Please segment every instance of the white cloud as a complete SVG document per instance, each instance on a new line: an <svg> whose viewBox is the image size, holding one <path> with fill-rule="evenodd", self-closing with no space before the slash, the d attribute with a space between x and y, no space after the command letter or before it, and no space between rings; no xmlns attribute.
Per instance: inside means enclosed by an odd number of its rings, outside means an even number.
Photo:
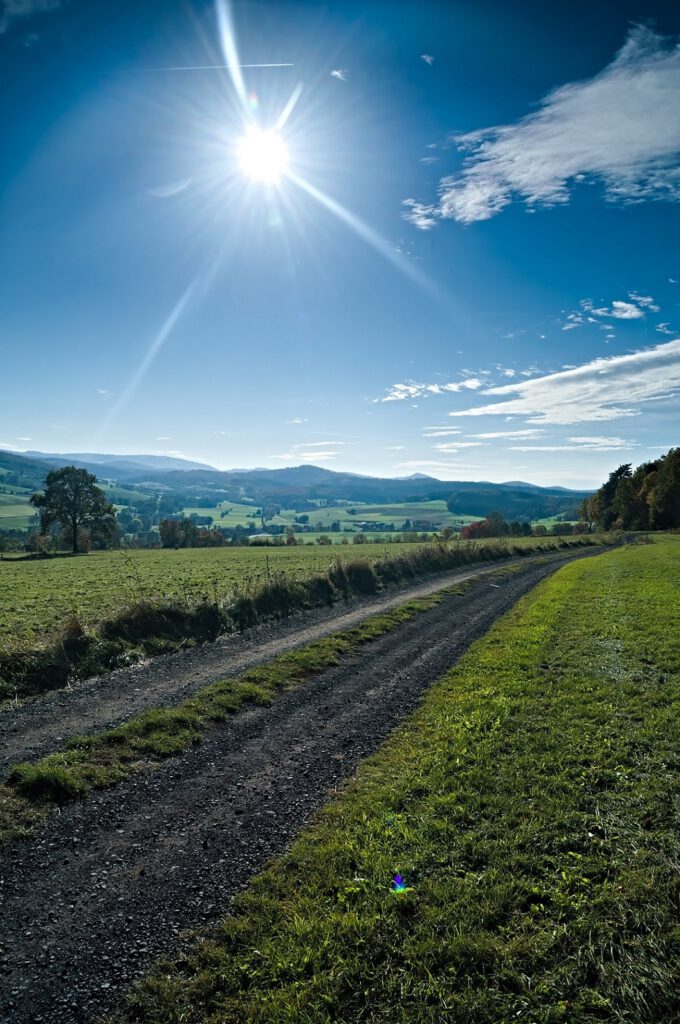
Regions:
<svg viewBox="0 0 680 1024"><path fill-rule="evenodd" d="M568 203L573 182L600 179L609 201L680 200L680 50L672 41L643 26L636 26L611 64L591 79L567 84L547 95L536 110L516 122L458 136L453 139L467 156L461 173L441 179L438 203L429 207L428 223L422 222L419 227L432 227L438 218L452 218L464 224L491 218L519 196L529 208Z"/></svg>
<svg viewBox="0 0 680 1024"><path fill-rule="evenodd" d="M434 63L435 58L431 55L427 54L421 54L420 56L423 61L430 66Z"/></svg>
<svg viewBox="0 0 680 1024"><path fill-rule="evenodd" d="M629 298L639 306L648 308L651 312L660 312L660 307L654 303L654 300L652 296L644 296L634 292L629 292Z"/></svg>
<svg viewBox="0 0 680 1024"><path fill-rule="evenodd" d="M327 440L328 441L305 442L295 446L297 448L304 448L321 447L326 448L344 446L357 443L358 442L351 442Z"/></svg>
<svg viewBox="0 0 680 1024"><path fill-rule="evenodd" d="M647 310L654 312L659 312L659 308L651 296L642 296L633 291L628 295L631 301L621 300L615 300L611 303L611 307L595 307L591 299L583 299L580 304L582 310L569 313L562 327L562 331L568 331L589 323L593 324L597 323L597 319L602 317L621 320L635 320L644 318ZM598 323L598 327L603 330L611 330L613 325L606 323Z"/></svg>
<svg viewBox="0 0 680 1024"><path fill-rule="evenodd" d="M589 436L574 436L566 438L569 443L557 445L511 446L509 450L527 452L536 452L541 451L546 452L577 451L581 452L594 451L600 452L634 448L638 446L638 442L633 442L617 437Z"/></svg>
<svg viewBox="0 0 680 1024"><path fill-rule="evenodd" d="M394 446L389 446L385 447L384 451L405 451L407 447L400 445L396 445Z"/></svg>
<svg viewBox="0 0 680 1024"><path fill-rule="evenodd" d="M584 300L583 306L595 317L609 317L622 320L640 319L645 316L645 312L643 308L637 304L621 300L614 300L611 305L611 308L604 307L594 308Z"/></svg>
<svg viewBox="0 0 680 1024"><path fill-rule="evenodd" d="M400 401L429 396L435 394L443 394L449 392L457 392L463 389L475 390L484 386L484 382L475 377L469 377L462 381L442 384L434 383L425 384L411 380L404 383L396 384L388 388L385 397L372 400L376 402Z"/></svg>
<svg viewBox="0 0 680 1024"><path fill-rule="evenodd" d="M344 82L347 81L347 71L344 69L334 69L330 71L330 76Z"/></svg>
<svg viewBox="0 0 680 1024"><path fill-rule="evenodd" d="M461 430L451 429L434 429L432 430L427 430L423 433L423 437L432 438L457 435L461 434Z"/></svg>
<svg viewBox="0 0 680 1024"><path fill-rule="evenodd" d="M313 452L301 452L296 456L306 462L329 461L334 459L337 457L338 453L334 451L315 451Z"/></svg>
<svg viewBox="0 0 680 1024"><path fill-rule="evenodd" d="M420 162L424 164L429 165L440 161L440 158L436 156L425 156L420 158Z"/></svg>
<svg viewBox="0 0 680 1024"><path fill-rule="evenodd" d="M471 437L483 439L521 438L526 439L541 437L545 432L538 429L525 429L523 430L488 432L468 435Z"/></svg>
<svg viewBox="0 0 680 1024"><path fill-rule="evenodd" d="M438 216L437 205L423 204L412 198L403 200L402 205L406 207L408 211L402 215L404 219L418 228L422 230L428 230L436 225Z"/></svg>
<svg viewBox="0 0 680 1024"><path fill-rule="evenodd" d="M516 375L516 371L513 369L506 369L502 371L502 375L509 378L514 378Z"/></svg>
<svg viewBox="0 0 680 1024"><path fill-rule="evenodd" d="M571 436L566 439L570 442L585 445L607 445L611 447L630 447L636 445L636 442L631 442L625 439L619 437L589 436Z"/></svg>
<svg viewBox="0 0 680 1024"><path fill-rule="evenodd" d="M97 394L103 397L107 397L112 396L113 392L107 389L101 388L97 388Z"/></svg>
<svg viewBox="0 0 680 1024"><path fill-rule="evenodd" d="M483 390L483 394L493 397L515 395L509 399L450 413L449 416L514 415L526 417L531 424L565 424L602 421L639 415L637 404L671 398L680 393L680 338L666 343L630 354L596 359L575 369L554 373Z"/></svg>
<svg viewBox="0 0 680 1024"><path fill-rule="evenodd" d="M659 323L655 328L657 332L666 335L671 335L675 332L670 329L670 325L669 321L664 323Z"/></svg>
<svg viewBox="0 0 680 1024"><path fill-rule="evenodd" d="M35 15L52 12L60 8L62 0L5 0L2 12L0 12L0 34L5 33L14 21Z"/></svg>
<svg viewBox="0 0 680 1024"><path fill-rule="evenodd" d="M172 439L172 437L170 436L159 436L154 439L157 441L168 441Z"/></svg>
<svg viewBox="0 0 680 1024"><path fill-rule="evenodd" d="M285 422L290 425L298 425L303 424L308 422L307 418L296 417L286 421Z"/></svg>
<svg viewBox="0 0 680 1024"><path fill-rule="evenodd" d="M461 442L455 441L457 442L449 442L437 444L433 446L435 450L446 452L455 452L459 449L483 446L483 442L479 441L465 441Z"/></svg>

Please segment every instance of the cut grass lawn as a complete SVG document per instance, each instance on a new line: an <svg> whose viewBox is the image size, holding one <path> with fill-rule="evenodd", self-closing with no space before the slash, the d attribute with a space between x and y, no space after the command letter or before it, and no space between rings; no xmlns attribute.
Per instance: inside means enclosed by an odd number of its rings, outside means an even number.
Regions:
<svg viewBox="0 0 680 1024"><path fill-rule="evenodd" d="M92 789L114 785L134 772L147 769L169 757L179 755L201 739L214 724L223 721L247 703L269 704L278 691L301 684L308 677L338 663L340 659L368 641L397 628L406 621L440 603L450 593L462 594L473 581L467 581L444 589L432 595L407 602L390 612L370 616L358 626L336 633L249 670L239 677L222 680L202 689L176 707L150 709L118 727L88 736L72 737L65 749L34 762L25 762L14 767L6 784L0 784L0 844L29 833L51 808L82 796ZM492 575L514 571L509 567Z"/></svg>
<svg viewBox="0 0 680 1024"><path fill-rule="evenodd" d="M245 1022L249 1024L321 1024L328 1022L502 1024L524 1020L533 1024L616 1022L667 1024L678 1021L680 947L678 858L680 651L680 544L667 540L569 564L520 601L429 693L423 705L360 770L352 785L235 902L230 916L178 961L163 963L133 989L123 1019L159 1024ZM404 892L391 891L397 872L407 883Z"/></svg>

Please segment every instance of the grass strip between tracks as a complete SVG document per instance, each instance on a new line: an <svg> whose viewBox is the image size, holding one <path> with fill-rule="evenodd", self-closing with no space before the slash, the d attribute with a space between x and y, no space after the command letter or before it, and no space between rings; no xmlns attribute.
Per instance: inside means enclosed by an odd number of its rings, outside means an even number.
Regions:
<svg viewBox="0 0 680 1024"><path fill-rule="evenodd" d="M134 988L121 1019L160 1024L235 1024L324 1024L331 1021L487 1024L628 1022L632 1024L677 1020L677 994L680 989L679 863L680 749L680 543L669 540L570 563L526 596L429 691L425 702L360 769L356 778L278 860L237 897L229 916L179 960L162 963ZM394 892L394 875L402 875L405 890Z"/></svg>
<svg viewBox="0 0 680 1024"><path fill-rule="evenodd" d="M287 652L266 663L252 667L239 676L218 681L202 689L175 707L149 709L120 726L98 733L70 738L64 749L33 762L25 762L14 766L5 784L0 784L0 844L28 834L52 807L84 796L90 790L114 785L134 772L147 769L170 757L179 755L198 742L213 725L225 720L248 703L263 705L270 704L277 692L301 684L309 677L337 664L363 644L399 627L414 616L439 604L449 595L463 593L477 578L451 585L425 597L411 600L388 612L369 616L356 627L331 634L300 649ZM518 570L511 566L484 575L486 580Z"/></svg>

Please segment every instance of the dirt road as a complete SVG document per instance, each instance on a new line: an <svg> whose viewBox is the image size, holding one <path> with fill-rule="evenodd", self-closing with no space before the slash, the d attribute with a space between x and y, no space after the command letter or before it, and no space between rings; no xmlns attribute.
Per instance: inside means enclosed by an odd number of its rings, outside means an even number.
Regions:
<svg viewBox="0 0 680 1024"><path fill-rule="evenodd" d="M10 845L0 856L2 880L1 1019L12 1024L80 1024L113 1007L133 979L145 971L159 954L177 949L180 930L205 924L223 915L230 899L271 856L281 852L313 813L419 702L423 693L518 598L565 561L553 558L492 581L481 577L461 596L449 596L439 605L365 646L340 664L312 678L300 689L279 695L269 708L251 708L213 730L201 745L155 770L70 806L50 818L35 838Z"/></svg>
<svg viewBox="0 0 680 1024"><path fill-rule="evenodd" d="M35 700L16 707L9 705L0 710L0 770L8 771L11 766L23 760L34 760L59 748L73 735L97 732L117 725L148 708L178 704L195 691L219 679L240 674L252 666L338 630L350 628L370 614L388 611L411 599L431 594L450 584L495 572L498 567L509 564L523 564L521 559L510 559L490 565L477 566L432 578L415 586L399 587L377 597L297 614L282 622L269 622L245 633L225 636L216 641L87 680L70 688L47 693Z"/></svg>

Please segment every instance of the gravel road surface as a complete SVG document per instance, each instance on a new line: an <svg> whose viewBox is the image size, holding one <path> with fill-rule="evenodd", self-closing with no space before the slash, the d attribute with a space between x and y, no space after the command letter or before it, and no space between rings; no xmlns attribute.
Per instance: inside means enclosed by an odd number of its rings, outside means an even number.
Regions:
<svg viewBox="0 0 680 1024"><path fill-rule="evenodd" d="M313 814L355 770L361 760L375 751L399 721L417 706L425 690L523 594L565 562L563 558L550 558L493 581L481 577L461 596L449 595L441 604L361 648L339 665L311 678L299 689L279 695L269 708L250 708L210 732L205 741L184 755L51 815L34 838L10 844L0 855L2 905L0 931L0 1020L13 1024L81 1024L114 1007L132 981L150 967L156 957L179 947L181 930L208 924L224 914L231 897L274 855L281 853Z"/></svg>
<svg viewBox="0 0 680 1024"><path fill-rule="evenodd" d="M489 565L472 567L468 570L437 576L419 584L390 590L387 594L296 614L286 620L269 622L241 634L226 635L216 641L167 655L75 684L70 688L50 692L17 707L8 704L0 710L0 772L23 760L34 760L61 747L73 735L97 732L113 727L148 708L178 704L197 690L219 679L241 674L253 665L267 661L284 652L307 644L333 632L353 627L368 615L388 611L411 599L428 595L454 583L491 573L503 565L522 563L522 559L509 559Z"/></svg>

